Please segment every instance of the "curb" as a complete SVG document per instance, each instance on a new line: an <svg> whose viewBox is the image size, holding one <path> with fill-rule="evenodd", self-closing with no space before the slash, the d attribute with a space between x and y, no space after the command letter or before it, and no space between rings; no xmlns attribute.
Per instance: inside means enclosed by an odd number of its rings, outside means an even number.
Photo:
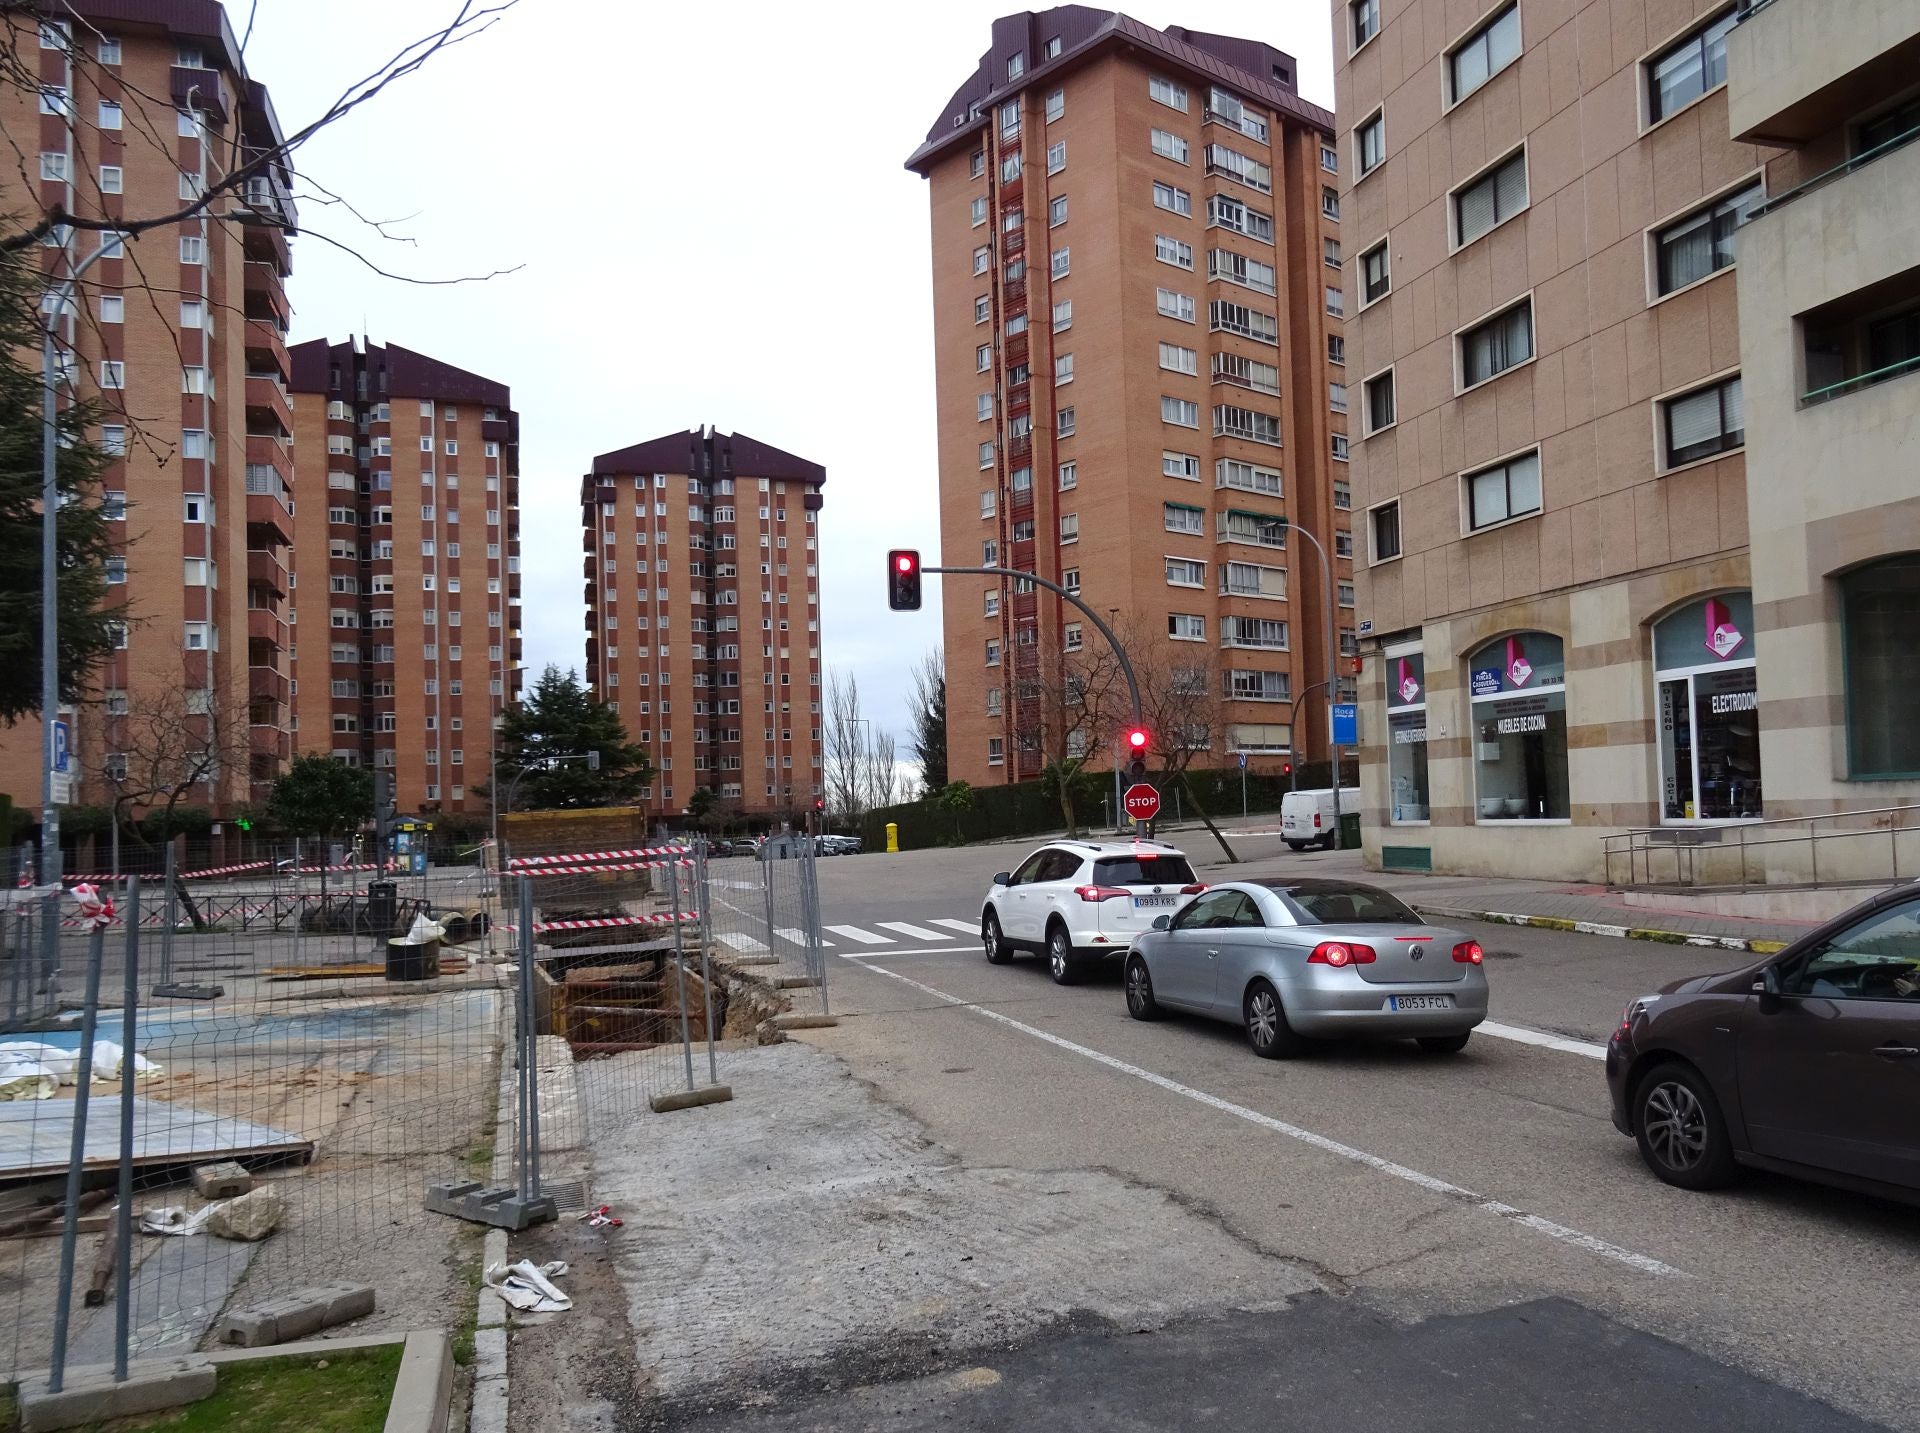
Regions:
<svg viewBox="0 0 1920 1433"><path fill-rule="evenodd" d="M1550 916L1460 909L1413 903L1421 913L1440 918L1459 919L1669 944L1722 949L1768 955L1784 949L1789 942L1774 939L1698 934L1586 921Z"/></svg>

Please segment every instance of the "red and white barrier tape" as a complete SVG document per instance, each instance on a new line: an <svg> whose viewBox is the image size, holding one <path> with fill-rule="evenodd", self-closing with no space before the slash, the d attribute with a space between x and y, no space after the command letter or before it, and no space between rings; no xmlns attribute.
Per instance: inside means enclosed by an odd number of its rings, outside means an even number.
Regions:
<svg viewBox="0 0 1920 1433"><path fill-rule="evenodd" d="M677 860L665 860L609 863L605 864L542 867L516 872L521 876L529 878L556 875L594 874L602 872L614 872L659 869L674 867L692 867L693 861L685 859Z"/></svg>
<svg viewBox="0 0 1920 1433"><path fill-rule="evenodd" d="M601 864L609 862L664 857L690 857L690 849L681 845L653 848L645 848L517 857L510 859L508 865L509 869L590 863Z"/></svg>
<svg viewBox="0 0 1920 1433"><path fill-rule="evenodd" d="M670 913L663 914L544 922L536 922L532 928L535 934L561 931L672 925L676 918ZM698 914L689 912L678 916L680 923L698 923ZM501 929L509 933L517 933L518 926L502 924Z"/></svg>
<svg viewBox="0 0 1920 1433"><path fill-rule="evenodd" d="M70 893L78 908L80 918L74 923L89 929L102 929L115 922L116 914L111 896L103 895L93 884L83 882L75 886Z"/></svg>

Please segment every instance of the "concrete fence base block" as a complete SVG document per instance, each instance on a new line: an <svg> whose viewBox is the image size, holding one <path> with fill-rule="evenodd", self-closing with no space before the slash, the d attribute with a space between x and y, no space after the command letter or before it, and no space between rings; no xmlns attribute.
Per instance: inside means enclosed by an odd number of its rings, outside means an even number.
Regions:
<svg viewBox="0 0 1920 1433"><path fill-rule="evenodd" d="M679 1091L650 1097L650 1106L654 1112L668 1112L730 1101L733 1097L731 1087L726 1085L712 1085L689 1091Z"/></svg>
<svg viewBox="0 0 1920 1433"><path fill-rule="evenodd" d="M557 1208L552 1197L542 1196L523 1200L512 1186L484 1186L474 1181L446 1181L427 1185L424 1206L430 1211L517 1232L543 1222L549 1222L557 1218Z"/></svg>
<svg viewBox="0 0 1920 1433"><path fill-rule="evenodd" d="M830 1015L798 1013L784 1013L773 1017L771 1023L775 1029L784 1031L790 1030L837 1027L838 1018Z"/></svg>
<svg viewBox="0 0 1920 1433"><path fill-rule="evenodd" d="M773 988L782 990L812 988L816 988L822 983L818 978L805 976L779 976L773 978L768 982Z"/></svg>
<svg viewBox="0 0 1920 1433"><path fill-rule="evenodd" d="M127 1380L116 1383L110 1367L69 1368L61 1393L47 1392L45 1371L22 1376L17 1391L18 1420L22 1433L39 1433L101 1423L165 1410L196 1402L215 1393L218 1373L212 1364L198 1357L175 1358L131 1363Z"/></svg>
<svg viewBox="0 0 1920 1433"><path fill-rule="evenodd" d="M250 1348L285 1343L374 1312L376 1295L372 1286L340 1284L308 1287L258 1305L229 1312L221 1320L216 1333L220 1343Z"/></svg>
<svg viewBox="0 0 1920 1433"><path fill-rule="evenodd" d="M408 1333L385 1425L385 1433L442 1433L447 1428L455 1367L448 1336L438 1329Z"/></svg>

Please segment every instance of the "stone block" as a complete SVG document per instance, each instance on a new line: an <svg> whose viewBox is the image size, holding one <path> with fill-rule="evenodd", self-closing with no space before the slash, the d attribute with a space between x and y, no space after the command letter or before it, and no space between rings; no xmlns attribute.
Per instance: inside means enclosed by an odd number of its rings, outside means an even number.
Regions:
<svg viewBox="0 0 1920 1433"><path fill-rule="evenodd" d="M49 1433L53 1430L87 1426L178 1407L209 1397L217 1387L217 1371L201 1357L186 1357L132 1363L127 1380L115 1382L110 1367L94 1366L68 1370L64 1388L58 1393L47 1392L47 1375L42 1372L21 1376L17 1389L18 1420L22 1433Z"/></svg>
<svg viewBox="0 0 1920 1433"><path fill-rule="evenodd" d="M197 1194L207 1200L224 1200L248 1193L253 1187L252 1175L238 1161L225 1161L194 1168L191 1173L192 1186Z"/></svg>
<svg viewBox="0 0 1920 1433"><path fill-rule="evenodd" d="M340 1284L308 1287L252 1307L227 1313L218 1324L219 1342L244 1347L259 1347L291 1341L374 1312L375 1292L371 1286Z"/></svg>
<svg viewBox="0 0 1920 1433"><path fill-rule="evenodd" d="M280 1191L271 1185L265 1185L218 1205L209 1215L206 1226L209 1233L223 1238L251 1242L266 1238L277 1228L286 1210Z"/></svg>

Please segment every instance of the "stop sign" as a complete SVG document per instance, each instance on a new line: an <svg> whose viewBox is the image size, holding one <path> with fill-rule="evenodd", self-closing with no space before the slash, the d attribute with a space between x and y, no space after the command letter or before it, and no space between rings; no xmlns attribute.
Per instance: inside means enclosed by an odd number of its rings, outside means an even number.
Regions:
<svg viewBox="0 0 1920 1433"><path fill-rule="evenodd" d="M1143 782L1130 786L1124 794L1123 807L1130 818L1141 821L1153 820L1160 812L1161 802L1157 789Z"/></svg>

